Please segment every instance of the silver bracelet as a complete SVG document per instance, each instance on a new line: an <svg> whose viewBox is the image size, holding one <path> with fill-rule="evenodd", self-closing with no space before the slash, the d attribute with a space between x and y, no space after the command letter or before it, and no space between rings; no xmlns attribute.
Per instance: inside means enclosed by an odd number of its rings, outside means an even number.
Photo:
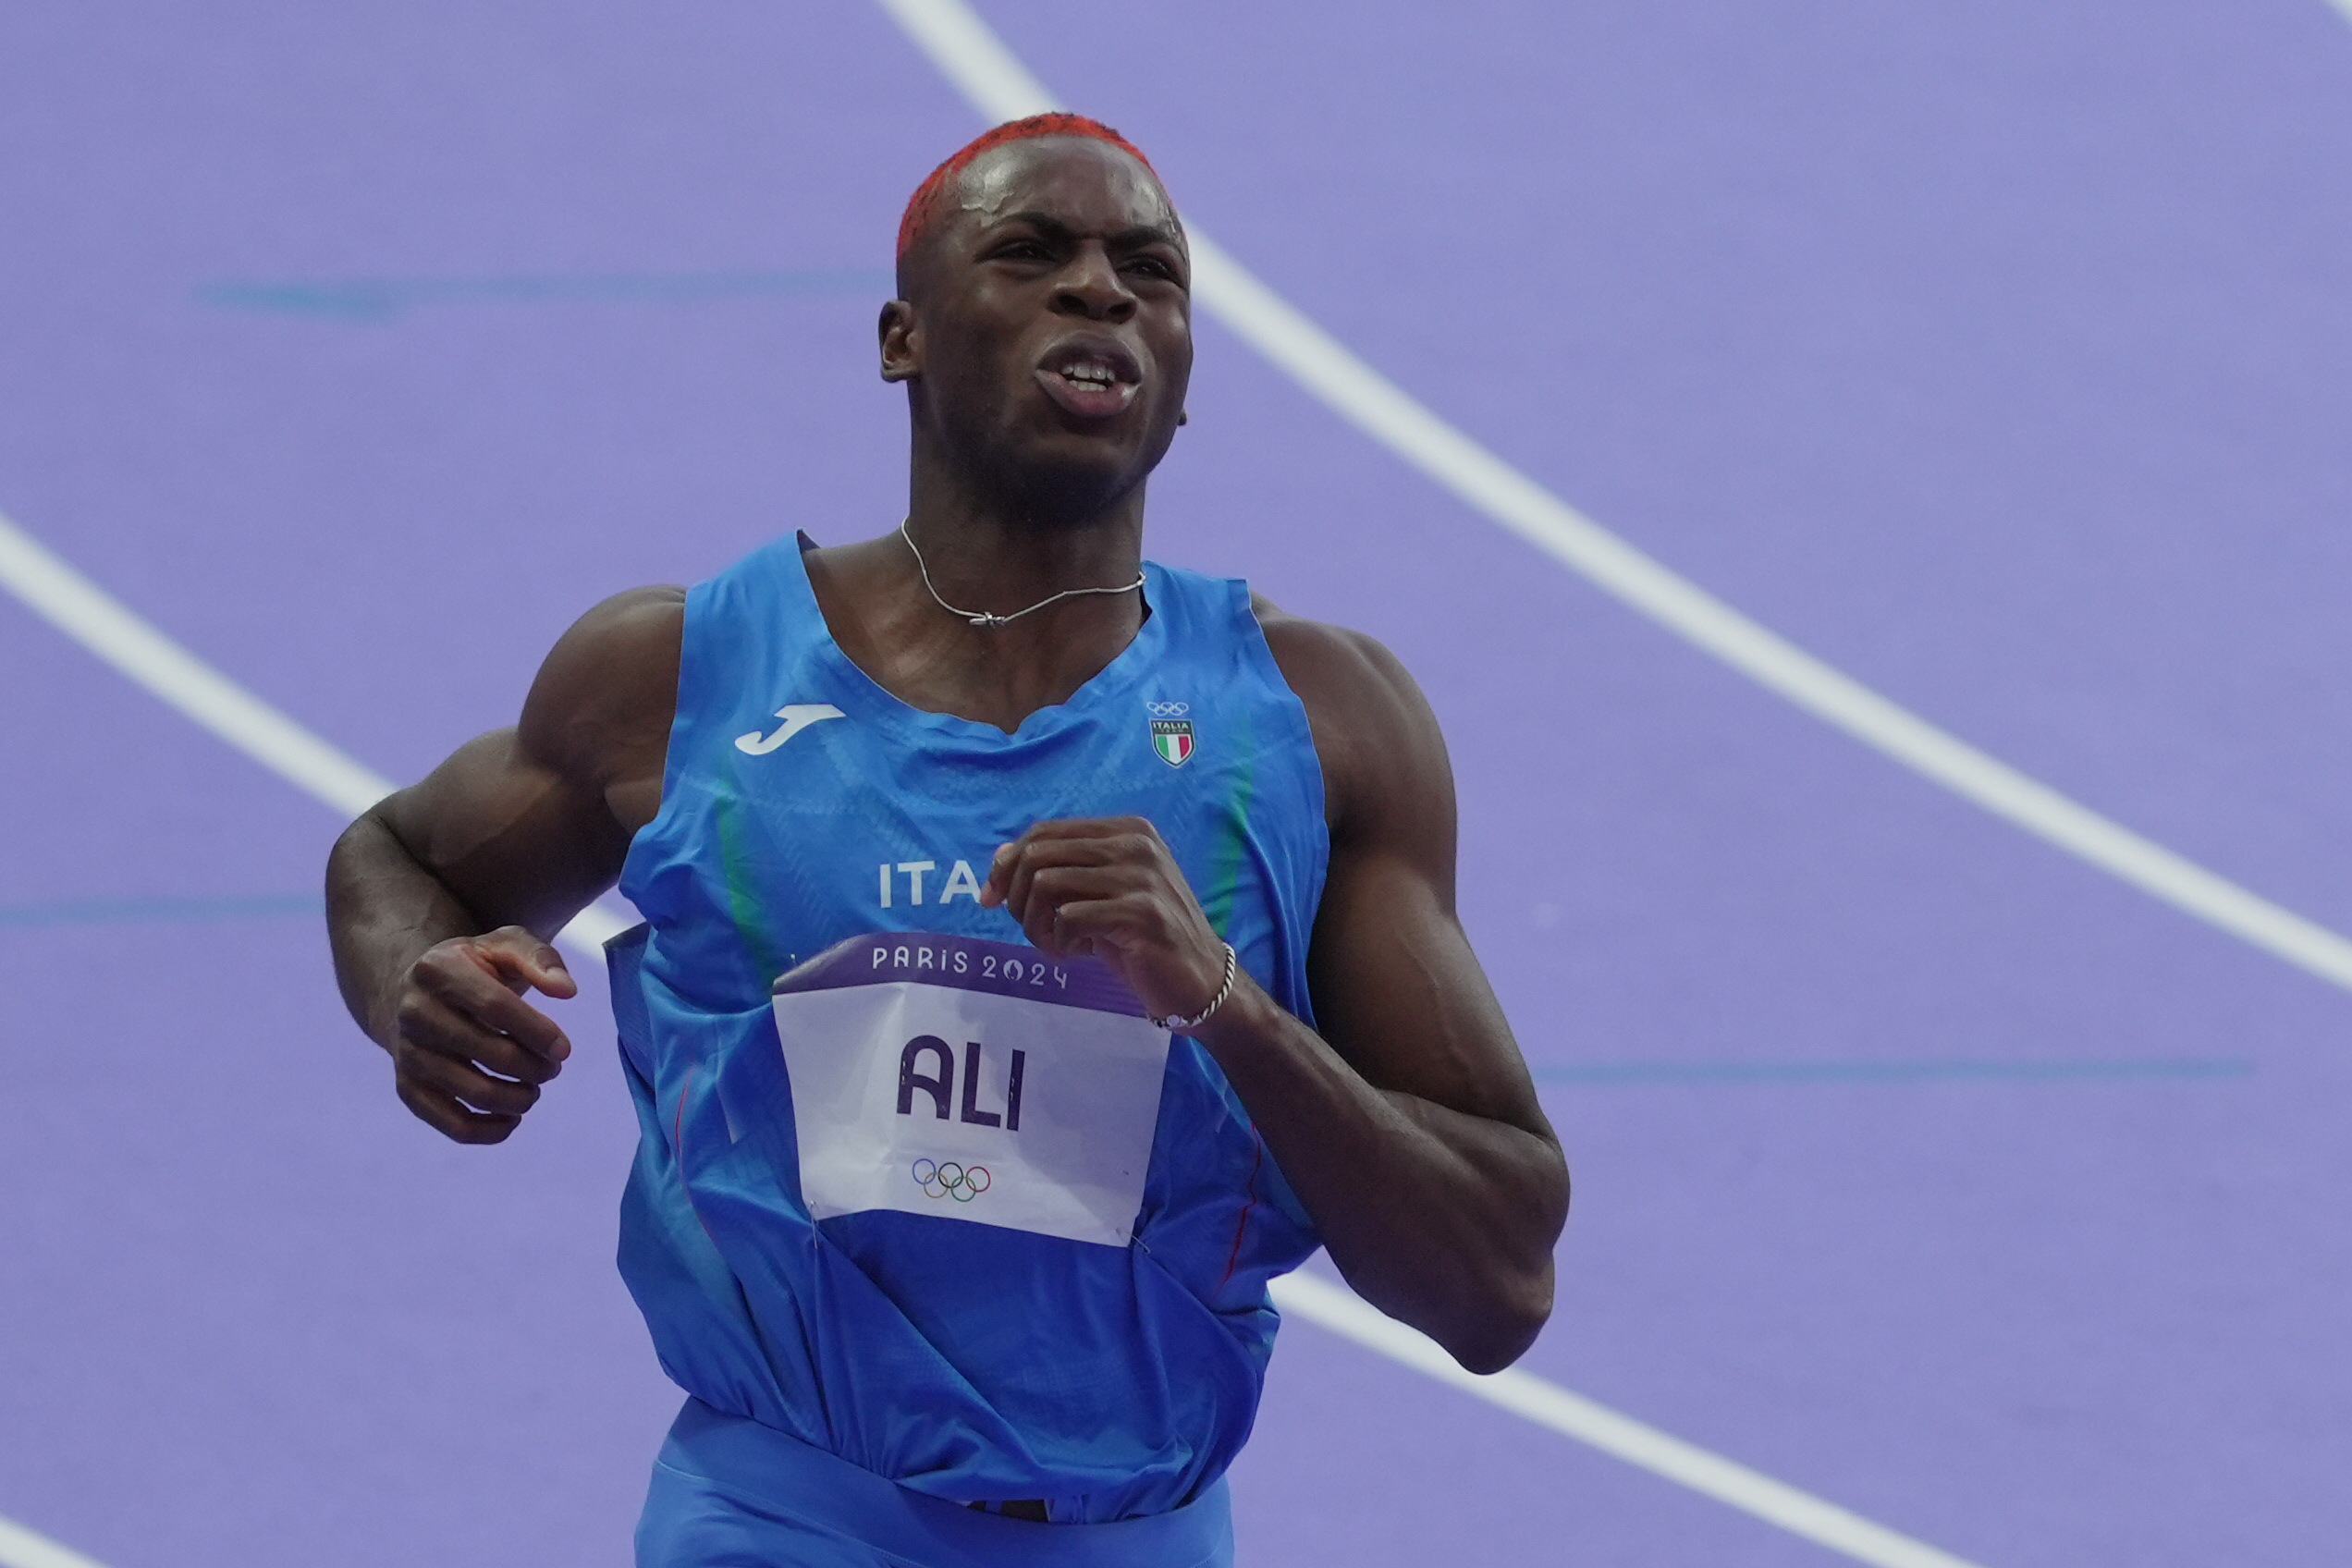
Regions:
<svg viewBox="0 0 2352 1568"><path fill-rule="evenodd" d="M1188 1018L1146 1016L1152 1027L1171 1032L1194 1028L1206 1022L1228 998L1234 986L1238 971L1237 960L1233 948L1228 942L1225 946L1225 964L1222 981L1213 998L1199 1013Z"/></svg>

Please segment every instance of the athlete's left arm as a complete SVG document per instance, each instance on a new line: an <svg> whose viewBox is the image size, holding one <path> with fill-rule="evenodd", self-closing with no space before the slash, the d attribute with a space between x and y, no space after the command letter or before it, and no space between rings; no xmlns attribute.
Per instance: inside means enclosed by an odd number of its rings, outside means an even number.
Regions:
<svg viewBox="0 0 2352 1568"><path fill-rule="evenodd" d="M1552 1251L1568 1208L1568 1169L1504 1017L1454 913L1455 802L1450 766L1433 713L1401 663L1372 640L1260 607L1270 645L1308 713L1326 780L1332 852L1308 958L1318 1035L1243 975L1230 999L1194 1033L1222 1066L1349 1283L1371 1304L1431 1335L1468 1369L1484 1373L1510 1365L1535 1340L1552 1305ZM1003 901L1036 945L1050 952L1096 951L1118 968L1155 1013L1191 1015L1211 996L1225 956L1181 872L1146 822L1042 823L998 855L983 901Z"/></svg>

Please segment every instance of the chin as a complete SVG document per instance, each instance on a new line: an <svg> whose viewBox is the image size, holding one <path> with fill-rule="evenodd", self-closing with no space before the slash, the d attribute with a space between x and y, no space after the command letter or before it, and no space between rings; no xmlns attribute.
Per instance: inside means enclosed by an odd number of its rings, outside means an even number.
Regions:
<svg viewBox="0 0 2352 1568"><path fill-rule="evenodd" d="M1032 453L1028 460L1011 465L1002 474L1006 488L1020 503L1023 510L1041 521L1074 525L1087 523L1118 505L1147 478L1149 469L1134 464L1130 454L1118 454L1128 460L1091 461L1068 458L1043 458Z"/></svg>
<svg viewBox="0 0 2352 1568"><path fill-rule="evenodd" d="M1113 507L1144 484L1169 446L1164 438L1154 447L1139 446L1134 431L1064 431L1007 443L993 466L997 481L1022 504L1023 509L1043 521L1078 523L1088 521Z"/></svg>

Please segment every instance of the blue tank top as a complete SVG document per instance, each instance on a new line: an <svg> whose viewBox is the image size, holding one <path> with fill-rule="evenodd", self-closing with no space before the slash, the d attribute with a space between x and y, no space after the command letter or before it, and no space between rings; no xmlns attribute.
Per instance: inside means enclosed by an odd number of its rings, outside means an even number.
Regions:
<svg viewBox="0 0 2352 1568"><path fill-rule="evenodd" d="M689 591L678 698L658 815L631 842L620 886L647 922L611 945L614 1010L643 1138L623 1204L619 1264L668 1374L689 1392L921 1491L955 1501L1043 1498L1056 1521L1103 1522L1175 1509L1222 1475L1250 1429L1278 1320L1265 1288L1318 1241L1218 1065L1187 1036L1170 1043L1133 1235L1117 1246L928 1213L877 1209L813 1219L802 1197L791 1089L769 993L779 976L848 937L882 931L1022 943L1015 923L975 899L994 849L1042 819L1135 814L1152 820L1242 966L1286 1009L1311 1022L1304 963L1328 861L1322 777L1305 713L1273 661L1243 583L1145 565L1147 617L1133 642L1066 703L1033 713L1015 732L907 706L854 667L828 634L794 541L784 539Z"/></svg>

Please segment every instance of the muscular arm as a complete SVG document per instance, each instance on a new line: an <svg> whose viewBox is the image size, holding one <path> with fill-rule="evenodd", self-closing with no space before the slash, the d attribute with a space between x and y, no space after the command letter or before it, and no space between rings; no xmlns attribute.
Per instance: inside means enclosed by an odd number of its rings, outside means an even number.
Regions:
<svg viewBox="0 0 2352 1568"><path fill-rule="evenodd" d="M1330 797L1331 859L1309 951L1309 980L1321 1034L1309 1032L1263 997L1203 1039L1226 1069L1350 1283L1373 1305L1429 1332L1474 1371L1506 1366L1531 1343L1552 1305L1552 1251L1569 1204L1567 1169L1510 1030L1454 913L1455 805L1452 775L1435 717L1402 665L1371 640L1261 609L1279 663L1308 709Z"/></svg>
<svg viewBox="0 0 2352 1568"><path fill-rule="evenodd" d="M1552 1249L1568 1209L1567 1168L1506 1023L1453 912L1455 799L1441 737L1425 701L1397 661L1371 640L1261 609L1271 646L1308 712L1326 776L1331 830L1330 864L1309 952L1309 980L1321 1033L1309 1029L1247 979L1195 1035L1222 1066L1350 1283L1372 1304L1430 1334L1474 1372L1507 1366L1534 1341L1552 1305ZM1099 953L1121 971L1156 1014L1191 1015L1214 993L1224 956L1183 879L1146 823L1044 823L998 857L984 900L1003 900L1041 949Z"/></svg>
<svg viewBox="0 0 2352 1568"><path fill-rule="evenodd" d="M568 997L574 986L547 938L616 879L631 837L655 810L677 680L682 591L657 587L621 595L592 610L556 644L533 684L518 726L471 741L419 784L395 793L360 817L339 839L327 864L327 917L339 987L355 1021L392 1056L399 1096L419 1117L459 1142L498 1142L509 1133L570 1050L560 1029L520 997L528 988Z"/></svg>

